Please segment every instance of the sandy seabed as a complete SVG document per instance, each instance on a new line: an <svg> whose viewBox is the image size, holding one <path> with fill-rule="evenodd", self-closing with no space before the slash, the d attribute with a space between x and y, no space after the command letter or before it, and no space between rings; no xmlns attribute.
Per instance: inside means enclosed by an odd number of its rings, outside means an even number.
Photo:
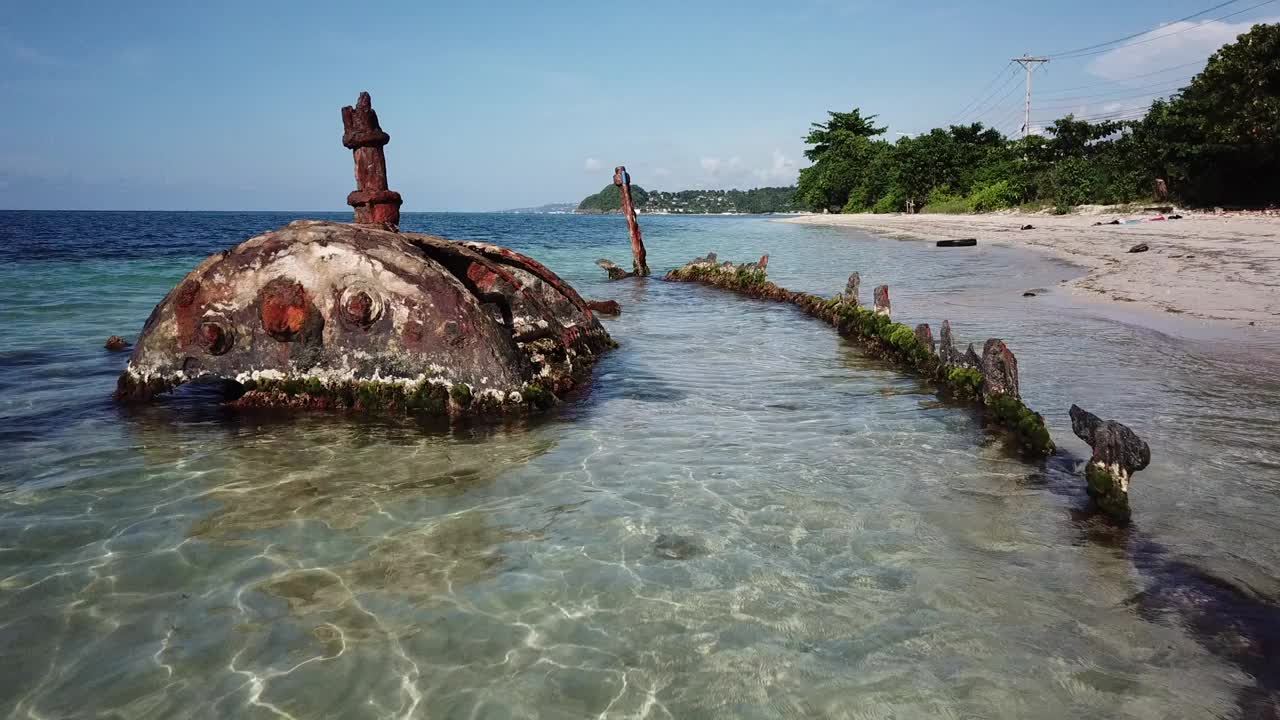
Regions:
<svg viewBox="0 0 1280 720"><path fill-rule="evenodd" d="M1173 314L1271 330L1280 329L1280 216L1185 214L1182 219L1117 225L1097 225L1093 223L1139 218L1134 215L1102 214L1064 215L1002 213L977 215L904 214L806 215L777 220L781 222L848 227L891 238L934 241L944 239L976 238L979 242L1044 251L1086 268L1087 275L1064 283L1072 293L1099 295L1112 301L1135 304ZM1132 253L1128 250L1141 242L1150 246L1148 252Z"/></svg>

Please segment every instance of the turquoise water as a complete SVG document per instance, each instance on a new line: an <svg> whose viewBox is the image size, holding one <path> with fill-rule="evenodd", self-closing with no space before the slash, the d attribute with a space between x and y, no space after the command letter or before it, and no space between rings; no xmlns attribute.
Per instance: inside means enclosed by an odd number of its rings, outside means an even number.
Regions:
<svg viewBox="0 0 1280 720"><path fill-rule="evenodd" d="M692 285L604 280L595 258L628 259L625 225L615 217L407 214L404 229L501 242L540 259L591 298L619 300L625 312L607 326L622 346L598 364L592 383L547 418L446 431L408 421L351 417L242 415L219 408L197 390L141 410L117 407L108 397L127 357L100 350L106 335L135 336L153 305L203 256L304 215L251 213L0 213L0 648L0 715L37 717L760 717L1275 717L1280 680L1280 366L1275 348L1240 335L1215 338L1118 322L1051 290L1076 270L1033 255L983 246L966 252L749 218L642 217L651 266L664 270L713 249L726 259L771 254L770 277L788 288L833 294L856 269L867 287L888 281L900 321L950 321L965 341L1002 336L1019 357L1025 400L1044 414L1064 454L1040 466L1009 456L965 408L944 404L923 383L896 373L790 307L758 303ZM1070 403L1128 423L1152 444L1153 464L1133 481L1134 526L1118 530L1088 512L1076 466L1088 450L1069 433Z"/></svg>

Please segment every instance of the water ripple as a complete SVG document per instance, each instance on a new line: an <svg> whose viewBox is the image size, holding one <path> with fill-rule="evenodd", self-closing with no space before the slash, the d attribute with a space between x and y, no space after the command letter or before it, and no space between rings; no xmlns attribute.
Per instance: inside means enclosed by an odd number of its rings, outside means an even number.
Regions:
<svg viewBox="0 0 1280 720"><path fill-rule="evenodd" d="M628 253L621 219L406 214L406 228L510 243L544 260L591 297L619 299L625 310L609 327L623 347L602 360L590 385L550 418L451 430L405 422L339 417L260 417L211 408L198 389L147 409L121 410L105 399L125 358L98 350L106 334L135 334L153 304L200 256L292 219L288 214L2 214L16 242L1 248L0 279L11 292L0 318L10 332L0 366L0 643L11 649L0 674L0 714L16 718L81 716L310 718L517 717L1223 717L1255 710L1276 692L1265 665L1276 660L1266 632L1280 588L1278 363L1253 349L1158 333L1020 295L1025 286L1052 288L1071 269L1008 250L940 255L932 248L815 228L724 218L647 218L651 265L662 268L713 249L730 258L772 253L770 268L781 285L829 294L856 268L868 284L890 282L900 318L937 323L948 315L965 341L1000 335L1018 352L1027 402L1042 411L1067 454L1040 468L1010 457L968 409L950 404L791 309L686 285L605 281L590 261ZM1122 535L1086 515L1066 409L1073 402L1129 423L1152 442L1154 464L1135 479L1136 528Z"/></svg>

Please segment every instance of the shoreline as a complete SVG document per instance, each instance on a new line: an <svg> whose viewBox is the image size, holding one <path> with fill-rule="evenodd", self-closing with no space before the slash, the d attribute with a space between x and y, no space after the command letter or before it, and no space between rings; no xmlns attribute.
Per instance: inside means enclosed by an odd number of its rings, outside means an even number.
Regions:
<svg viewBox="0 0 1280 720"><path fill-rule="evenodd" d="M976 238L978 243L1039 251L1083 268L1085 275L1059 284L1081 300L1102 300L1114 306L1132 305L1178 317L1265 331L1280 329L1280 236L1280 217L1266 216L1185 215L1183 219L1123 225L1092 225L1132 217L1113 214L1056 216L1043 214L999 213L975 215L918 214L914 215L807 215L772 219L777 222L856 229L891 239L918 241ZM1129 253L1130 247L1145 242L1151 249L1141 253ZM964 248L939 251L966 252Z"/></svg>

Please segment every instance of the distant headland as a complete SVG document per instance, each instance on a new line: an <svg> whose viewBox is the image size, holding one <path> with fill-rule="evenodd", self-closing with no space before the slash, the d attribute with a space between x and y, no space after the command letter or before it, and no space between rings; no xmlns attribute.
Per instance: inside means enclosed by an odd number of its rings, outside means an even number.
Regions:
<svg viewBox="0 0 1280 720"><path fill-rule="evenodd" d="M550 203L534 207L516 208L497 211L500 214L570 214L575 212L577 205L573 203Z"/></svg>
<svg viewBox="0 0 1280 720"><path fill-rule="evenodd" d="M647 191L637 185L631 185L631 191L637 212L648 214L760 214L801 212L803 208L794 200L796 187L767 187L744 190L715 190ZM581 214L608 214L621 212L621 193L617 186L610 184L600 191L582 200L574 212Z"/></svg>

